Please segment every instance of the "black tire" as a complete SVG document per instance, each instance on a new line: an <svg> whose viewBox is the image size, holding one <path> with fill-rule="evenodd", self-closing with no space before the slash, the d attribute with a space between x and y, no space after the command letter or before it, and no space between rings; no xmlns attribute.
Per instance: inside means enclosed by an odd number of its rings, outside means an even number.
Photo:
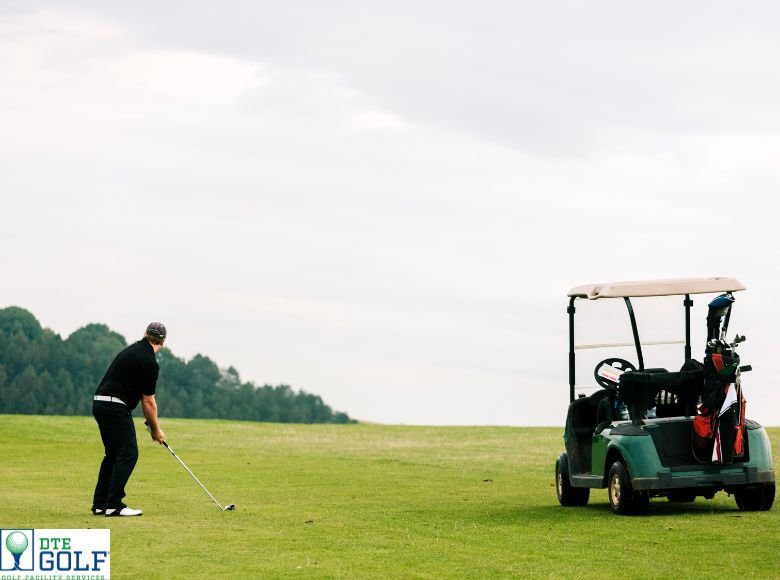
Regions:
<svg viewBox="0 0 780 580"><path fill-rule="evenodd" d="M649 505L649 493L642 491L634 491L631 485L630 476L628 470L622 461L616 461L610 468L607 485L609 502L613 513L620 515L638 515L646 513Z"/></svg>
<svg viewBox="0 0 780 580"><path fill-rule="evenodd" d="M682 490L680 491L674 491L669 493L668 498L669 501L675 503L690 503L695 501L697 496L695 492Z"/></svg>
<svg viewBox="0 0 780 580"><path fill-rule="evenodd" d="M774 482L752 486L746 486L734 492L735 497L738 508L742 511L766 511L771 509L774 501L776 486Z"/></svg>
<svg viewBox="0 0 780 580"><path fill-rule="evenodd" d="M566 453L562 453L558 458L556 462L555 472L556 482L556 491L559 502L563 506L583 506L588 503L590 490L589 488L577 488L572 486L570 482L568 458Z"/></svg>

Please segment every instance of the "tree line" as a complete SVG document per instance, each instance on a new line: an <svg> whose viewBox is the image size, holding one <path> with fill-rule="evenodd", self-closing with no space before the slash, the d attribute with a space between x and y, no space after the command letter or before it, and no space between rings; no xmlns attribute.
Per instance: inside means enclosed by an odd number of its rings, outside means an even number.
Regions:
<svg viewBox="0 0 780 580"><path fill-rule="evenodd" d="M88 324L64 339L49 329L43 328L33 314L21 307L0 308L0 413L23 414L90 415L93 394L113 358L128 344L124 337L102 324ZM197 355L187 362L176 356L166 347L157 354L161 372L156 391L162 414L169 417L206 418L293 423L354 423L347 414L333 411L319 396L291 389L288 385L256 385L251 382L243 382L234 367L222 370L206 356Z"/></svg>

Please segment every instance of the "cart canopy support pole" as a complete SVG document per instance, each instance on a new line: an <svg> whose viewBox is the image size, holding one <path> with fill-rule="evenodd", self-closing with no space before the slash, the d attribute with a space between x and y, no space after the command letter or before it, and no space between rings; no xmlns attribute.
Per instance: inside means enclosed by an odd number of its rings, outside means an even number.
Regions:
<svg viewBox="0 0 780 580"><path fill-rule="evenodd" d="M629 297L624 297L624 300L627 307L630 319L634 341L635 343L637 353L639 369L637 370L644 371L644 364L640 341L638 333L637 324L631 302Z"/></svg>
<svg viewBox="0 0 780 580"><path fill-rule="evenodd" d="M685 307L685 347L684 354L685 358L684 363L691 359L692 355L691 346L690 323L691 308L693 305L693 300L690 299L690 295L686 293L683 303Z"/></svg>
<svg viewBox="0 0 780 580"><path fill-rule="evenodd" d="M574 319L575 309L574 305L575 297L571 297L567 310L569 321L569 376L570 398L570 403L574 401L575 393L575 359L574 336Z"/></svg>

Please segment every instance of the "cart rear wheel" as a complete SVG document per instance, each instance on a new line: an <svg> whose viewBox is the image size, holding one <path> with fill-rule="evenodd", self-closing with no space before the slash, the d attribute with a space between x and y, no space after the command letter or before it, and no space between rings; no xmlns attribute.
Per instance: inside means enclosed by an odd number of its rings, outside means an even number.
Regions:
<svg viewBox="0 0 780 580"><path fill-rule="evenodd" d="M621 515L638 514L642 514L647 511L649 504L649 493L641 491L634 491L631 485L630 476L625 464L621 461L616 461L612 466L609 472L608 481L608 495L611 509L615 513Z"/></svg>
<svg viewBox="0 0 780 580"><path fill-rule="evenodd" d="M566 453L562 453L557 459L555 468L556 488L557 497L561 505L566 506L582 506L588 504L590 488L576 488L571 485L569 475L569 465L568 458Z"/></svg>
<svg viewBox="0 0 780 580"><path fill-rule="evenodd" d="M739 489L734 492L735 497L738 508L742 511L767 511L772 507L774 500L776 488L775 483L770 483L753 486L749 486Z"/></svg>

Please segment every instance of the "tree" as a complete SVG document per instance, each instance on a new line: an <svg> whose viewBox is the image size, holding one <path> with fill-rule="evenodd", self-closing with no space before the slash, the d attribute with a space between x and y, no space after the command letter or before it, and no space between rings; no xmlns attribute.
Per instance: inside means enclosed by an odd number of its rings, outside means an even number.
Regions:
<svg viewBox="0 0 780 580"><path fill-rule="evenodd" d="M0 309L0 413L71 414L85 415L91 413L91 397L112 360L127 344L124 337L102 324L89 324L71 334L66 340L48 329L44 329L30 312L17 307ZM287 385L259 387L250 382L242 382L238 371L233 367L222 370L208 357L198 354L188 361L178 358L166 347L157 354L160 371L157 392L162 416L216 418L243 420L316 423L329 422L345 423L355 422L343 413L336 413L317 396L300 391L296 392Z"/></svg>

